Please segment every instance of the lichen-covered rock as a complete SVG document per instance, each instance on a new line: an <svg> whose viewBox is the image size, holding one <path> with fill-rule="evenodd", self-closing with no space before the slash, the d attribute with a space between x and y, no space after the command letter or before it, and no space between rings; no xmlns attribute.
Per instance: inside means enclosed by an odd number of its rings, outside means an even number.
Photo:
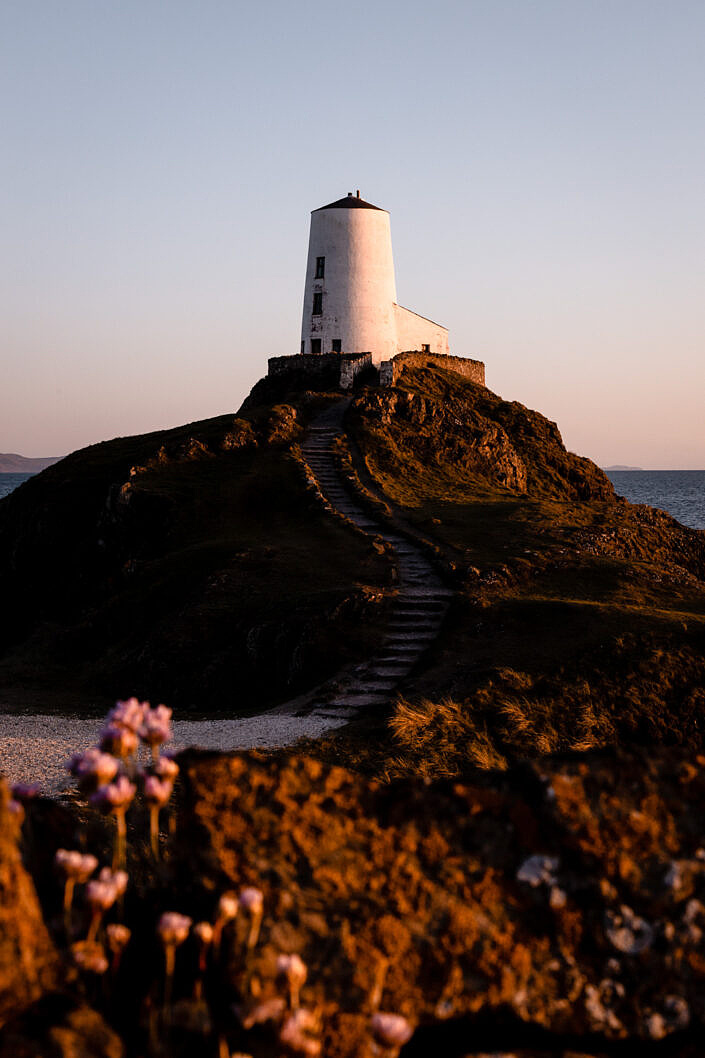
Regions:
<svg viewBox="0 0 705 1058"><path fill-rule="evenodd" d="M265 917L253 971L266 981L279 952L297 952L310 967L302 1001L322 1010L326 1058L366 1058L370 1054L369 1015L375 1002L421 1026L409 1053L418 1053L419 1039L437 1050L442 1038L449 1040L447 1054L473 1054L472 1026L480 1019L494 1028L496 1048L518 1048L523 1023L558 1040L562 1037L640 1042L673 1037L675 1055L686 1034L705 1017L705 963L701 950L705 885L698 870L689 872L688 900L664 882L672 863L702 862L701 805L705 796L705 760L676 749L645 756L643 752L597 754L479 775L476 783L375 783L342 769L304 758L264 760L255 755L217 756L190 752L183 756L180 822L173 848L174 883L185 910L202 915L222 889L254 884L265 892Z"/></svg>
<svg viewBox="0 0 705 1058"><path fill-rule="evenodd" d="M8 810L9 796L6 784L0 779L0 1025L30 1005L47 991L57 986L60 980L59 958L45 926L33 882L23 865L18 845L19 825L16 817Z"/></svg>
<svg viewBox="0 0 705 1058"><path fill-rule="evenodd" d="M0 1032L0 1058L124 1058L125 1048L120 1038L106 1023L100 1014L85 1004L60 995L51 995L40 1001Z"/></svg>

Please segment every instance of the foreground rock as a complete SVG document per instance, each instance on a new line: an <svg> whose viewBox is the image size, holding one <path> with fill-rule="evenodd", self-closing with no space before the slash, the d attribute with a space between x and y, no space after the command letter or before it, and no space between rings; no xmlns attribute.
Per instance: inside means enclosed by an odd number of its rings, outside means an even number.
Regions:
<svg viewBox="0 0 705 1058"><path fill-rule="evenodd" d="M64 988L75 989L75 972L64 965L46 927L33 882L23 865L18 844L20 825L18 818L8 807L9 797L6 785L0 782L0 1058L122 1058L124 1048L118 1036L108 1028L101 1015L81 1001L63 993ZM25 830L25 843L32 844L31 824Z"/></svg>
<svg viewBox="0 0 705 1058"><path fill-rule="evenodd" d="M29 1006L48 990L55 988L59 980L59 957L46 929L32 880L24 869L17 843L20 830L18 818L8 809L9 795L4 784L0 783L0 1025Z"/></svg>
<svg viewBox="0 0 705 1058"><path fill-rule="evenodd" d="M279 956L297 954L308 967L300 1002L320 1026L312 1037L326 1058L369 1058L380 1053L369 1031L374 1010L405 1016L416 1030L400 1054L449 1058L493 1053L521 1056L666 1054L694 1058L705 1048L705 832L701 809L705 793L705 758L666 749L545 759L463 781L375 783L342 768L301 757L269 759L254 754L226 756L191 750L180 755L181 778L165 861L157 870L141 840L145 823L138 806L132 823L130 877L123 915L133 933L120 974L106 977L104 986L73 976L63 996L55 992L57 957L39 915L36 897L10 839L3 847L5 915L3 1012L0 1057L32 1055L138 1055L184 1056L241 1053L257 1058L279 1058L297 1053L279 1042L287 989L276 973ZM177 951L172 1006L164 1001L164 953L155 942L155 926L165 910L212 922L222 894L249 887L263 893L264 916L253 943L251 903L226 925L198 989L198 947L193 935ZM64 844L73 822L66 808L52 822L45 803L29 814L41 841L41 890L51 890L52 834ZM110 856L84 812L81 825L98 857Z"/></svg>
<svg viewBox="0 0 705 1058"><path fill-rule="evenodd" d="M705 758L663 750L647 757L638 752L546 761L480 777L476 783L371 783L345 770L303 758L266 762L250 756L216 758L192 753L182 757L184 779L175 854L175 886L186 908L199 910L209 894L230 886L255 885L264 890L266 911L256 971L267 981L276 952L298 952L311 968L304 1002L323 1007L325 1056L363 1056L371 1053L367 1027L372 1005L406 1015L420 1026L404 1053L432 1053L440 1044L445 1055L508 1047L534 1053L584 1041L584 1053L621 1053L628 1043L644 1049L668 1039L668 1054L685 1054L701 1036L704 1015L705 837L701 811L705 790Z"/></svg>

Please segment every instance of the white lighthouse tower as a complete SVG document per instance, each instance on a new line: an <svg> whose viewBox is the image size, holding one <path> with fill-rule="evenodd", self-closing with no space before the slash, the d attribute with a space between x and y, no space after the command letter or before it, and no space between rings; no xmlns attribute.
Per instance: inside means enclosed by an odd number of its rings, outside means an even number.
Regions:
<svg viewBox="0 0 705 1058"><path fill-rule="evenodd" d="M375 365L401 351L414 350L448 354L448 329L397 305L389 213L361 199L358 191L312 212L305 287L301 342L301 352L307 354L370 352Z"/></svg>

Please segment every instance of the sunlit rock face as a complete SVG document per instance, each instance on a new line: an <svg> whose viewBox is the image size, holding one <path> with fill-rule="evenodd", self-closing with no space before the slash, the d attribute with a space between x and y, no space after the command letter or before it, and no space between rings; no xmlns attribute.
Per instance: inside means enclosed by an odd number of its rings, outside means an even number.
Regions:
<svg viewBox="0 0 705 1058"><path fill-rule="evenodd" d="M0 782L0 1024L6 1022L26 1008L45 992L57 986L60 980L59 958L44 923L33 882L23 865L18 845L20 819L8 808L10 797L4 782Z"/></svg>
<svg viewBox="0 0 705 1058"><path fill-rule="evenodd" d="M503 773L478 773L475 781L426 783L412 781L378 784L344 769L305 758L260 759L255 755L218 757L192 752L181 757L184 782L174 849L174 881L195 899L227 886L256 885L263 891L265 912L256 962L264 976L278 951L299 952L309 969L303 1001L323 1009L325 1055L361 1058L369 1053L369 1007L382 982L382 1009L398 1012L420 1024L414 1053L474 1053L479 1024L494 1050L520 1046L526 1023L555 1034L600 1034L612 1039L653 1040L683 1032L703 1014L700 949L705 924L705 856L695 824L705 791L705 760L679 750L645 752L637 750L527 763Z"/></svg>

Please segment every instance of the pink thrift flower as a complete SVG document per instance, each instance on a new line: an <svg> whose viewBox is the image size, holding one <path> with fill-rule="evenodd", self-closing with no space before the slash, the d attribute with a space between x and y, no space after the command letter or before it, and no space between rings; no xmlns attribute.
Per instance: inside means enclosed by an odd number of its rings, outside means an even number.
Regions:
<svg viewBox="0 0 705 1058"><path fill-rule="evenodd" d="M410 1038L413 1033L413 1029L407 1019L400 1015L379 1012L372 1015L371 1026L374 1037L377 1042L387 1047L402 1047Z"/></svg>
<svg viewBox="0 0 705 1058"><path fill-rule="evenodd" d="M196 924L193 928L193 932L201 944L205 946L209 945L213 941L214 930L213 926L207 921L203 921Z"/></svg>
<svg viewBox="0 0 705 1058"><path fill-rule="evenodd" d="M108 968L108 961L101 946L92 941L79 941L72 946L71 951L74 962L81 970L98 974L104 974Z"/></svg>
<svg viewBox="0 0 705 1058"><path fill-rule="evenodd" d="M86 883L98 865L98 860L92 854L83 854L78 851L72 850L59 849L55 854L54 861L56 867L66 877L80 883Z"/></svg>
<svg viewBox="0 0 705 1058"><path fill-rule="evenodd" d="M158 746L172 738L171 722L172 710L162 704L152 709L145 703L143 721L138 732L143 741L152 747Z"/></svg>
<svg viewBox="0 0 705 1058"><path fill-rule="evenodd" d="M280 1041L293 1052L315 1058L321 1053L321 1043L314 1035L318 1030L318 1020L313 1012L304 1008L301 1008L289 1016L283 1024L280 1030L279 1037Z"/></svg>
<svg viewBox="0 0 705 1058"><path fill-rule="evenodd" d="M258 915L262 913L263 907L263 894L259 889L252 887L246 887L241 891L239 900L242 908L253 915Z"/></svg>
<svg viewBox="0 0 705 1058"><path fill-rule="evenodd" d="M180 770L178 764L170 757L166 754L162 754L153 766L153 773L163 779L170 779L174 781L178 775Z"/></svg>
<svg viewBox="0 0 705 1058"><path fill-rule="evenodd" d="M131 931L127 926L116 923L107 924L105 931L109 950L115 955L120 955L129 942L131 935Z"/></svg>
<svg viewBox="0 0 705 1058"><path fill-rule="evenodd" d="M80 781L88 779L94 780L99 786L110 782L117 774L119 767L118 761L113 757L94 747L81 754L76 755L68 762L67 767L71 774Z"/></svg>
<svg viewBox="0 0 705 1058"><path fill-rule="evenodd" d="M169 800L173 791L173 783L169 778L161 780L156 775L147 775L144 781L144 796L148 804L155 807L163 807Z"/></svg>
<svg viewBox="0 0 705 1058"><path fill-rule="evenodd" d="M116 897L122 897L126 890L129 878L127 871L121 870L113 870L107 867L103 867L99 873L98 880L112 886L116 892Z"/></svg>
<svg viewBox="0 0 705 1058"><path fill-rule="evenodd" d="M234 892L230 891L221 895L217 909L217 919L228 921L237 917L239 906L238 896Z"/></svg>
<svg viewBox="0 0 705 1058"><path fill-rule="evenodd" d="M276 966L277 974L285 977L290 984L294 984L300 987L304 984L307 977L307 969L306 965L296 953L290 955L282 954L278 956Z"/></svg>
<svg viewBox="0 0 705 1058"><path fill-rule="evenodd" d="M177 946L184 942L188 935L192 922L191 918L176 912L166 912L161 915L158 923L157 931L163 944Z"/></svg>
<svg viewBox="0 0 705 1058"><path fill-rule="evenodd" d="M143 721L144 709L149 707L149 703L140 703L137 698L133 697L127 700L117 702L115 707L108 713L108 724L115 724L131 731L137 733Z"/></svg>
<svg viewBox="0 0 705 1058"><path fill-rule="evenodd" d="M125 759L136 752L139 744L139 740L135 732L128 728L115 724L111 724L102 729L100 747L105 752L110 753L119 758Z"/></svg>
<svg viewBox="0 0 705 1058"><path fill-rule="evenodd" d="M118 891L115 885L111 881L92 880L86 885L85 896L87 902L94 912L99 911L105 911L112 907L119 895Z"/></svg>
<svg viewBox="0 0 705 1058"><path fill-rule="evenodd" d="M126 809L132 801L136 793L136 786L124 775L120 775L114 782L100 786L90 799L90 803L106 812L118 812Z"/></svg>

